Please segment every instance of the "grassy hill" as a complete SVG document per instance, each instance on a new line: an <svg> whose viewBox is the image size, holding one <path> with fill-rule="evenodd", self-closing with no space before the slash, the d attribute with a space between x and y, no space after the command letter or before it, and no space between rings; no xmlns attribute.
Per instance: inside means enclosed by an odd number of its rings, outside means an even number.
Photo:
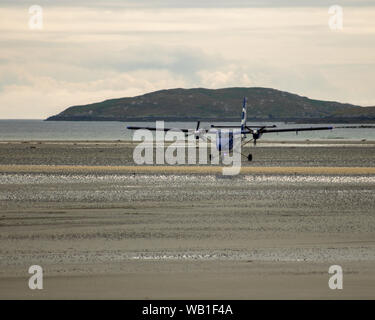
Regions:
<svg viewBox="0 0 375 320"><path fill-rule="evenodd" d="M294 94L273 89L256 87L250 88L239 88L207 89L202 88L186 89L176 89L162 90L134 97L113 99L87 105L73 106L46 120L85 121L152 121L156 120L177 121L194 121L198 120L211 121L238 121L241 113L242 97L248 97L248 120L315 122L375 122L375 107L362 107L354 105L328 101L314 100Z"/></svg>

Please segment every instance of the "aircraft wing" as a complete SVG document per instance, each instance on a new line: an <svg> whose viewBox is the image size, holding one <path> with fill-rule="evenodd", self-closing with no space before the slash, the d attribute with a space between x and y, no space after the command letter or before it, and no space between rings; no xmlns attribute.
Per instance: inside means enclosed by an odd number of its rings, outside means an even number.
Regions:
<svg viewBox="0 0 375 320"><path fill-rule="evenodd" d="M194 130L192 129L187 129L169 128L163 128L163 129L152 127L145 127L131 126L127 126L127 129L132 130L145 129L153 131L172 131L181 131L187 133L188 133Z"/></svg>
<svg viewBox="0 0 375 320"><path fill-rule="evenodd" d="M211 125L211 128L241 128L241 125ZM249 128L276 128L276 125L267 126L261 125L247 125L244 127Z"/></svg>
<svg viewBox="0 0 375 320"><path fill-rule="evenodd" d="M239 128L242 126L240 125L211 125L211 128Z"/></svg>
<svg viewBox="0 0 375 320"><path fill-rule="evenodd" d="M301 128L301 127L299 128L293 128L275 129L265 129L261 131L262 135L264 133L268 133L285 132L293 132L306 131L325 130L331 130L334 128L332 127L307 127Z"/></svg>

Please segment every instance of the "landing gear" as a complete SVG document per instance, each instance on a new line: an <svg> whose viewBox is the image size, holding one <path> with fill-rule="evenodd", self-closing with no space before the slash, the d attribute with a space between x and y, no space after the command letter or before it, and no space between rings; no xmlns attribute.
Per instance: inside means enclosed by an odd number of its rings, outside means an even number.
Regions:
<svg viewBox="0 0 375 320"><path fill-rule="evenodd" d="M247 157L248 161L252 161L252 154L249 154Z"/></svg>

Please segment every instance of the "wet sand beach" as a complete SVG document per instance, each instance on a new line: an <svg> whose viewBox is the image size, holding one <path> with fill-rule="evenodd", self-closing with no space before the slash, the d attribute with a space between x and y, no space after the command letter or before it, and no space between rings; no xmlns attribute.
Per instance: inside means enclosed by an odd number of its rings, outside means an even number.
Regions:
<svg viewBox="0 0 375 320"><path fill-rule="evenodd" d="M125 141L64 141L2 141L0 145L0 165L72 165L95 166L134 166L133 153L136 143ZM246 155L250 152L253 156L253 161L249 162L243 159L241 166L267 167L271 166L306 167L324 166L333 167L373 167L375 156L375 141L369 141L323 140L321 141L290 141L286 142L268 141L258 142L257 147L247 146L241 151Z"/></svg>
<svg viewBox="0 0 375 320"><path fill-rule="evenodd" d="M122 142L0 142L0 298L45 298L186 299L320 299L375 299L375 172L375 143L346 141L335 144L330 143L280 144L264 143L251 150L255 162L244 163L245 169L237 176L222 176L217 166L149 167L134 167L132 156L134 144ZM33 264L42 265L44 272L44 290L28 289L28 267ZM341 265L344 273L344 290L331 290L328 286L330 265Z"/></svg>

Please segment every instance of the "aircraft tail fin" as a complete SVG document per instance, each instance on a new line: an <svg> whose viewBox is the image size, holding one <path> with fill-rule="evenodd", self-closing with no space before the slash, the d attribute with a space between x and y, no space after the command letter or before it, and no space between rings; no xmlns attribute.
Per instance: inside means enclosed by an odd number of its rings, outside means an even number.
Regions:
<svg viewBox="0 0 375 320"><path fill-rule="evenodd" d="M241 119L241 132L245 131L246 127L247 113L247 99L248 98L244 97L243 102L242 112Z"/></svg>

